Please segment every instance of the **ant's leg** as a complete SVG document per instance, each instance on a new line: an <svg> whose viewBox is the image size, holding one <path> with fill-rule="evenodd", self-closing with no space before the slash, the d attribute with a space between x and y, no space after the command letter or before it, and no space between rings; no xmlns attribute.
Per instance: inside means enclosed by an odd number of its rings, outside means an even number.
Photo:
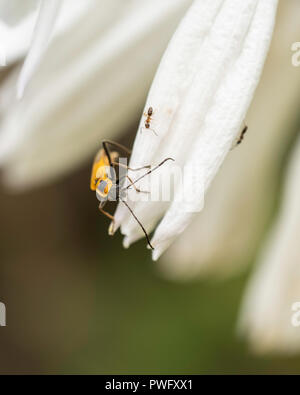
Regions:
<svg viewBox="0 0 300 395"><path fill-rule="evenodd" d="M157 136L159 135L155 132L155 130L151 128L150 128L147 129L150 130Z"/></svg>
<svg viewBox="0 0 300 395"><path fill-rule="evenodd" d="M147 233L147 232L142 224L136 216L133 211L130 207L125 201L120 199L120 200L128 209L139 225L143 231L147 240L147 242L149 246L153 251L154 249L155 248L151 245L149 237Z"/></svg>
<svg viewBox="0 0 300 395"><path fill-rule="evenodd" d="M157 136L159 135L153 130L155 129L149 128L141 127L141 133L143 129L144 130L147 131L145 130L150 130Z"/></svg>
<svg viewBox="0 0 300 395"><path fill-rule="evenodd" d="M101 203L100 202L99 208L100 212L110 219L112 221L109 227L108 233L110 234L108 235L113 235L114 233L114 227L115 221L114 216L104 210L100 207Z"/></svg>

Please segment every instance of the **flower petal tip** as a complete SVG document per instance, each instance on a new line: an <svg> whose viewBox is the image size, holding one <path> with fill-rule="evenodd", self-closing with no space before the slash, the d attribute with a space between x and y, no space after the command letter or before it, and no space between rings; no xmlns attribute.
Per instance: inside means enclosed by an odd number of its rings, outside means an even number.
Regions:
<svg viewBox="0 0 300 395"><path fill-rule="evenodd" d="M159 259L162 253L163 252L159 249L155 248L152 253L152 260L155 262Z"/></svg>
<svg viewBox="0 0 300 395"><path fill-rule="evenodd" d="M126 249L128 249L130 246L131 245L129 237L124 237L123 242L123 247Z"/></svg>
<svg viewBox="0 0 300 395"><path fill-rule="evenodd" d="M108 230L108 234L111 236L113 236L115 233L117 229L114 222L112 221L109 226Z"/></svg>

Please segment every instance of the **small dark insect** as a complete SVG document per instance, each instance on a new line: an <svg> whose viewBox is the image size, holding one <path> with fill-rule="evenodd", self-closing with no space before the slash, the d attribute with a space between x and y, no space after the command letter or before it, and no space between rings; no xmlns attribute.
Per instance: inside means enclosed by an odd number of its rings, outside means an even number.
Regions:
<svg viewBox="0 0 300 395"><path fill-rule="evenodd" d="M246 133L248 129L248 127L246 124L242 131L238 140L236 143L236 145L242 144L241 143L243 140Z"/></svg>
<svg viewBox="0 0 300 395"><path fill-rule="evenodd" d="M231 150L232 150L236 147L241 144L243 140L248 129L248 126L246 125L245 124L241 132L240 133L239 137L236 139L234 141L232 145Z"/></svg>
<svg viewBox="0 0 300 395"><path fill-rule="evenodd" d="M167 158L153 168L149 165L134 169L131 168L126 165L119 163L119 152L115 151L110 151L109 146L115 147L129 155L132 152L122 145L111 141L106 140L102 142L102 147L98 152L94 160L91 176L90 185L91 190L96 191L96 196L100 203L99 208L100 212L109 218L112 222L109 228L109 233L114 235L114 216L103 209L107 202L111 200L116 200L124 204L143 231L151 249L154 249L150 242L149 237L144 227L128 204L123 198L123 194L121 193L132 187L139 193L148 193L137 188L135 184L143 178L155 171L166 162L175 159ZM124 167L128 170L137 171L144 169L148 169L148 171L133 181L127 174L123 177L119 178L115 176L116 172L111 170L115 170L117 167ZM122 187L122 180L125 176L130 183L125 187Z"/></svg>
<svg viewBox="0 0 300 395"><path fill-rule="evenodd" d="M144 124L146 129L150 129L156 136L158 134L150 127L151 125L152 118L153 112L154 112L152 107L149 107L147 113L144 113L144 115L146 118L146 119Z"/></svg>
<svg viewBox="0 0 300 395"><path fill-rule="evenodd" d="M150 128L150 123L152 119L153 112L153 108L151 107L149 107L148 112L144 114L147 117L145 122L145 126L146 128Z"/></svg>

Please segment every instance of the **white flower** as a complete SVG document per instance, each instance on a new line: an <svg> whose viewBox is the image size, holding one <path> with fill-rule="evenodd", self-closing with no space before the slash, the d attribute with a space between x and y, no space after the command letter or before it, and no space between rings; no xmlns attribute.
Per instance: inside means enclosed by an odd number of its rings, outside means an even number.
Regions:
<svg viewBox="0 0 300 395"><path fill-rule="evenodd" d="M299 285L300 279L300 251L299 246L300 224L300 187L299 183L300 175L300 140L299 138L290 166L282 206L279 216L266 247L261 256L258 268L249 284L244 303L240 326L242 331L247 334L255 350L262 352L271 351L288 351L292 353L299 352L300 348L299 313L297 318L296 314L300 306L300 289Z"/></svg>
<svg viewBox="0 0 300 395"><path fill-rule="evenodd" d="M192 6L178 28L164 56L155 78L146 103L146 109L151 106L156 110L154 128L159 136L149 133L139 133L136 138L129 167L138 167L149 164L156 164L166 157L174 158L177 165L198 168L203 176L203 187L188 212L182 210L181 202L176 201L176 195L181 191L175 189L175 198L169 207L162 203L135 202L132 206L136 214L149 231L153 229L157 221L164 215L153 236L152 243L155 249L152 256L155 261L184 230L194 217L193 208L197 211L199 202L219 169L239 132L260 77L272 35L277 5L277 0L258 1L254 0L211 1L195 0ZM144 235L126 208L120 205L116 213L116 226L121 225L121 231L126 236L124 242L126 246Z"/></svg>
<svg viewBox="0 0 300 395"><path fill-rule="evenodd" d="M0 32L6 39L7 64L11 65L27 52L32 37L32 46L21 73L14 72L0 89L0 160L6 185L16 189L23 189L46 183L77 166L94 153L103 138L112 138L130 124L143 100L158 60L171 34L191 0L101 0L81 0L71 1L43 0L33 37L32 32L37 16L36 1L23 2L16 15L16 0L6 3L0 2L3 18L0 24ZM157 164L168 156L174 158L180 167L196 168L204 179L194 201L189 202L189 211L183 209L178 196L181 192L177 187L172 203L132 201L132 208L150 232L163 216L151 242L155 247L153 259L157 259L196 217L202 197L207 191L239 132L260 78L272 34L278 0L195 0L176 32L161 62L145 106L154 108L152 126L155 132L143 131L144 116L139 127L131 160L131 167ZM247 243L255 238L255 232L261 225L254 214L259 210L266 216L267 208L259 203L268 179L273 179L273 170L289 136L282 136L281 129L285 122L281 108L282 101L291 111L283 111L288 116L296 109L298 70L282 68L280 63L280 70L266 73L264 83L269 88L285 70L288 83L282 84L282 95L275 100L270 94L259 94L249 117L251 135L240 149L232 153L206 198L206 208L170 253L172 264L168 270L175 276L192 276L205 271L222 270L210 264L235 256L238 262L251 251ZM250 285L244 305L241 327L258 350L295 350L299 348L299 335L293 326L295 309L300 301L297 285L299 255L297 247L300 220L298 179L300 175L300 141L291 166L282 212L265 252L261 258L261 265ZM126 208L119 206L116 213L116 223L125 235L124 245L128 246L144 235ZM269 108L260 129L255 123L265 108ZM166 176L173 170L170 162L157 177ZM251 207L243 216L236 215L238 206ZM25 92L21 101L15 99L17 82L20 96ZM290 35L285 46L290 49ZM232 244L232 231L237 234ZM297 24L290 21L291 30ZM245 223L251 228L251 232L245 229ZM228 264L222 269L228 273Z"/></svg>
<svg viewBox="0 0 300 395"><path fill-rule="evenodd" d="M25 91L23 99L10 105L2 122L0 134L0 162L4 170L4 180L6 185L21 189L47 182L79 165L94 153L103 138L114 138L121 130L129 125L144 97L154 72L155 66L183 12L191 0L142 1L104 0L90 2L89 7L59 38L55 38L39 62L32 64L35 71ZM8 90L2 90L1 95L6 96ZM13 84L5 89L12 90ZM37 52L35 57L40 57Z"/></svg>
<svg viewBox="0 0 300 395"><path fill-rule="evenodd" d="M291 121L297 118L299 110L299 96L300 74L298 69L292 67L290 58L287 53L287 48L300 34L300 27L297 21L300 10L300 2L281 2L271 48L260 83L246 119L249 129L243 143L231 152L214 180L206 198L204 209L171 247L160 261L158 267L167 277L178 280L182 280L204 275L227 276L238 270L243 269L256 252L258 244L263 236L263 232L273 210L280 169L281 160L286 151L295 130L292 126Z"/></svg>

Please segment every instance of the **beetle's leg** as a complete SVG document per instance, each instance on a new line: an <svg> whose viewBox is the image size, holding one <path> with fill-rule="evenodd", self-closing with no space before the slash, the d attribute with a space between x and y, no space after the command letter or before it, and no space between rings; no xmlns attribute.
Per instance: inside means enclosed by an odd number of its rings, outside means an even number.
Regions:
<svg viewBox="0 0 300 395"><path fill-rule="evenodd" d="M144 233L147 240L147 242L149 246L153 251L154 249L154 248L151 244L148 234L144 227L128 204L124 200L120 199L121 202L127 207L130 212L141 228L143 232Z"/></svg>
<svg viewBox="0 0 300 395"><path fill-rule="evenodd" d="M128 189L142 179L156 170L160 167L166 162L170 160L174 161L174 159L172 158L166 158L160 163L152 169L151 169L147 172L132 182L127 186L121 189L124 190Z"/></svg>
<svg viewBox="0 0 300 395"><path fill-rule="evenodd" d="M145 169L150 169L151 167L151 165L147 165L139 168L131 168L124 164L117 162L112 161L112 164L120 167L125 168L128 170L133 171L137 171Z"/></svg>
<svg viewBox="0 0 300 395"><path fill-rule="evenodd" d="M136 192L141 193L145 193L149 194L151 192L147 191L143 191L136 187L136 186L131 178L127 175L126 177L134 188Z"/></svg>
<svg viewBox="0 0 300 395"><path fill-rule="evenodd" d="M134 188L136 192L141 193L145 193L149 194L151 192L147 191L143 191L136 187L135 182L127 175L122 177L117 180L117 184L121 184L122 181L126 178L128 179L130 183L129 186L133 186L133 188ZM127 190L126 189L126 187L122 188L121 187L121 191Z"/></svg>
<svg viewBox="0 0 300 395"><path fill-rule="evenodd" d="M100 207L101 203L99 206L99 208L100 212L110 219L111 219L112 222L111 223L109 227L108 233L110 234L108 235L113 235L114 233L114 227L115 221L114 216L104 210Z"/></svg>

